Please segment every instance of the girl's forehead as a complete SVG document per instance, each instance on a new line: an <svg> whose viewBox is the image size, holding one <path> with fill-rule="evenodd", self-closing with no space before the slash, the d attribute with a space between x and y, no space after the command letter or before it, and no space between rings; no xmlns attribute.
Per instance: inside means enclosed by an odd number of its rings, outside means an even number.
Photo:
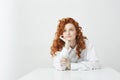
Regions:
<svg viewBox="0 0 120 80"><path fill-rule="evenodd" d="M65 28L75 28L75 26L71 23L69 23L65 25Z"/></svg>

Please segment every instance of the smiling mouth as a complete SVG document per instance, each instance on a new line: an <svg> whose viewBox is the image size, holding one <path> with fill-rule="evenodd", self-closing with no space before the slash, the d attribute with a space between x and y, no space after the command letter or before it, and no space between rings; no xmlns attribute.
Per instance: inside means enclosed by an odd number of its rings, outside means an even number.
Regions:
<svg viewBox="0 0 120 80"><path fill-rule="evenodd" d="M72 36L66 36L66 38L70 38Z"/></svg>

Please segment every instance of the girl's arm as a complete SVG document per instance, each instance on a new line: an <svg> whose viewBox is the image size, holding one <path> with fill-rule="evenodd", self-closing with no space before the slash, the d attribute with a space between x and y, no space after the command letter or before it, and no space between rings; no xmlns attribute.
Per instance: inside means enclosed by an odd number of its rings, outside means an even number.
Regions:
<svg viewBox="0 0 120 80"><path fill-rule="evenodd" d="M101 68L100 67L99 59L97 58L93 45L87 41L86 42L86 48L84 52L84 59L85 60L81 61L79 59L77 63L71 63L71 70L93 70Z"/></svg>
<svg viewBox="0 0 120 80"><path fill-rule="evenodd" d="M53 67L58 70L66 70L67 68L67 66L61 64L61 60L64 58L66 58L67 59L69 51L70 51L70 49L68 50L65 48L64 48L60 51L56 52L56 56L53 57Z"/></svg>

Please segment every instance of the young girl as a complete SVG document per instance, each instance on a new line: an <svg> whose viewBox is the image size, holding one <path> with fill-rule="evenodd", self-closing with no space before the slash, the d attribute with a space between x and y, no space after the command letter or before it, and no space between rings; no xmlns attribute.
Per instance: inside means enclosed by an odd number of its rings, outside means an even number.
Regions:
<svg viewBox="0 0 120 80"><path fill-rule="evenodd" d="M64 18L60 20L58 25L57 30L55 34L55 39L54 37L53 43L51 47L51 54L53 58L53 65L55 69L60 70L94 70L100 68L99 61L97 57L96 58L96 53L95 53L93 45L91 44L85 36L83 36L82 29L79 25L78 22L77 22L72 18Z"/></svg>

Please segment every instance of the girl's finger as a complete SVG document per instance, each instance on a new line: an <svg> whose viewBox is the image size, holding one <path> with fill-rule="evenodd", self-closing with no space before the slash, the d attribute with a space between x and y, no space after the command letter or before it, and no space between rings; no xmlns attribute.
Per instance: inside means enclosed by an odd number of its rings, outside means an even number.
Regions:
<svg viewBox="0 0 120 80"><path fill-rule="evenodd" d="M61 34L60 39L63 40L65 43L66 41Z"/></svg>

